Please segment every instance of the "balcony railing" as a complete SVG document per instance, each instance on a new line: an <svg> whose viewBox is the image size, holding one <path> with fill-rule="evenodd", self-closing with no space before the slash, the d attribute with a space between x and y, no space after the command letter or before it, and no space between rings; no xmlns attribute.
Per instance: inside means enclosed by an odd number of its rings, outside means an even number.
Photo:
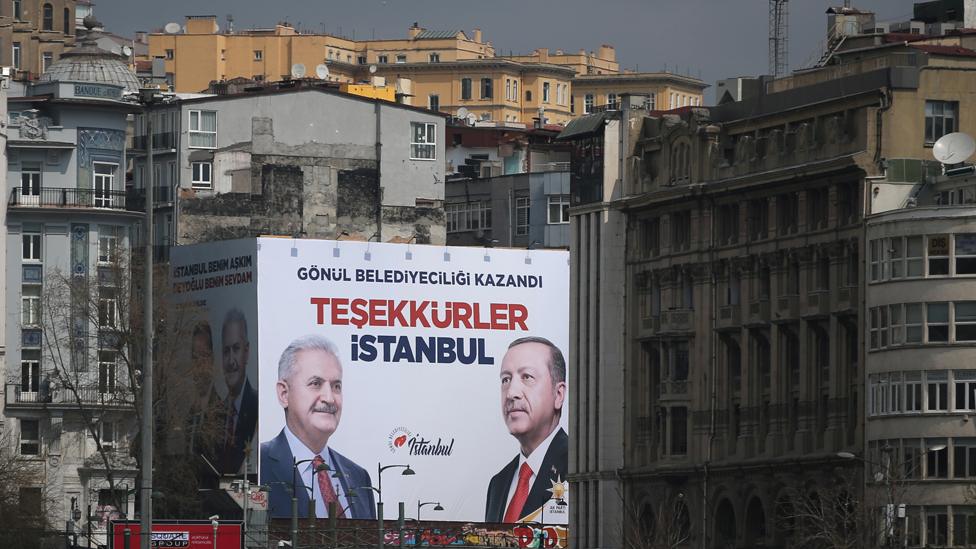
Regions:
<svg viewBox="0 0 976 549"><path fill-rule="evenodd" d="M118 387L109 387L96 385L82 386L73 388L55 387L47 391L24 391L22 384L6 384L5 403L7 407L32 407L54 406L61 407L94 406L129 407L134 406L134 396L132 391Z"/></svg>
<svg viewBox="0 0 976 549"><path fill-rule="evenodd" d="M153 136L153 147L154 151L163 150L168 150L176 148L177 141L176 139L176 135L172 133L155 133ZM144 151L147 146L147 137L143 135L133 137L133 149L139 151Z"/></svg>
<svg viewBox="0 0 976 549"><path fill-rule="evenodd" d="M127 192L127 199L128 209L134 211L145 211L146 197L146 193L144 188L130 188ZM154 209L164 207L172 207L173 195L172 189L168 186L156 186L153 193Z"/></svg>
<svg viewBox="0 0 976 549"><path fill-rule="evenodd" d="M7 206L21 208L80 208L126 210L126 191L108 191L78 188L43 188L25 193L23 188L13 188Z"/></svg>

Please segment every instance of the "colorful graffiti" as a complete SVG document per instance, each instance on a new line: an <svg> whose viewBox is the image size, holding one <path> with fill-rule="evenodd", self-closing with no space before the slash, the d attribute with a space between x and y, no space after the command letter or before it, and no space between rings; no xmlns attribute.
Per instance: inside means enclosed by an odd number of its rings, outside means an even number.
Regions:
<svg viewBox="0 0 976 549"><path fill-rule="evenodd" d="M510 530L498 530L466 525L458 529L442 528L426 528L406 529L402 530L404 546L428 546L433 547L459 545L464 546L505 547L521 549L551 549L567 547L568 542L567 529L558 525L541 527L529 525L519 525ZM386 532L385 545L400 545L399 532L394 530Z"/></svg>

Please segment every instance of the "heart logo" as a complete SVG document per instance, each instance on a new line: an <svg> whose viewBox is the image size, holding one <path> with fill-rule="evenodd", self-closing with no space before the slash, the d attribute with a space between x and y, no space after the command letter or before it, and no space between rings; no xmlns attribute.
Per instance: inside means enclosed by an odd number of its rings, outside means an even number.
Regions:
<svg viewBox="0 0 976 549"><path fill-rule="evenodd" d="M393 445L398 448L403 446L407 440L407 436L405 435L401 435L394 440Z"/></svg>

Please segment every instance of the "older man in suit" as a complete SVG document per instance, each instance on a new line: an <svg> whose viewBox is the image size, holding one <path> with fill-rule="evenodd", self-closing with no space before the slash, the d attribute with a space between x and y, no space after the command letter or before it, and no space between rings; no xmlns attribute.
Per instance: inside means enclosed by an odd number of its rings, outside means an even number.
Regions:
<svg viewBox="0 0 976 549"><path fill-rule="evenodd" d="M502 415L510 433L519 443L520 453L491 479L486 498L486 521L512 523L532 520L547 503L558 495L563 495L562 483L566 480L568 465L568 436L559 426L566 388L566 366L562 353L552 342L540 337L525 337L512 342L502 361L500 373Z"/></svg>
<svg viewBox="0 0 976 549"><path fill-rule="evenodd" d="M295 339L283 352L279 360L276 390L279 403L284 409L286 425L274 439L262 443L260 451L261 484L270 485L269 511L273 518L291 517L291 488L295 485L299 516L308 517L309 491L315 498L315 517L327 517L332 502L339 518L373 519L376 515L370 477L367 471L327 445L329 439L339 425L342 409L342 368L336 347L325 338L314 334ZM293 464L306 461L296 468Z"/></svg>

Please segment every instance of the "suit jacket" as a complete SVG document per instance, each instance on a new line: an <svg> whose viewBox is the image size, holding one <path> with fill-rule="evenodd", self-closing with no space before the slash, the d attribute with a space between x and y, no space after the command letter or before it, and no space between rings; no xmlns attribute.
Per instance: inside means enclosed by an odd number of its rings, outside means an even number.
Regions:
<svg viewBox="0 0 976 549"><path fill-rule="evenodd" d="M568 436L563 429L559 428L551 443L533 483L519 518L520 520L527 515L541 507L552 498L552 493L548 490L552 487L552 483L557 477L565 481L568 471ZM508 503L508 495L521 458L517 456L490 480L487 495L485 522L502 522Z"/></svg>
<svg viewBox="0 0 976 549"><path fill-rule="evenodd" d="M252 439L256 428L258 407L257 402L258 397L255 390L247 380L243 388L243 393L234 434L234 439L217 450L218 454L215 465L221 474L239 474L245 457L245 450ZM226 422L226 406L222 403L223 408L221 414L222 419Z"/></svg>
<svg viewBox="0 0 976 549"><path fill-rule="evenodd" d="M260 484L270 486L269 511L271 518L291 518L291 493L295 481L299 518L308 517L309 492L305 487L304 482L294 476L294 459L284 429L273 439L260 445ZM344 515L348 518L363 519L375 519L375 505L372 489L362 487L371 487L371 480L367 471L333 449L329 448L331 460L340 474L338 479L349 503L349 508Z"/></svg>

